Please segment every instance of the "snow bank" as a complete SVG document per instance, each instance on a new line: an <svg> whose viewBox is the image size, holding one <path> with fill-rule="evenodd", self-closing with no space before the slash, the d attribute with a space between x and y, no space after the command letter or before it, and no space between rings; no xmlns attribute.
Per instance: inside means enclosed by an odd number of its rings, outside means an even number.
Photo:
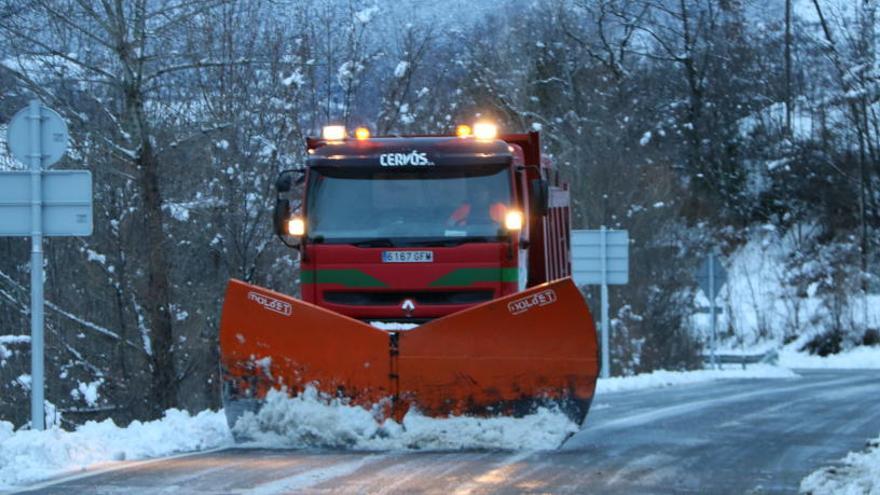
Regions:
<svg viewBox="0 0 880 495"><path fill-rule="evenodd" d="M779 365L791 368L825 368L848 369L880 369L880 347L856 347L848 351L823 357L816 355L811 355L804 352L798 352L794 346L788 346L779 351Z"/></svg>
<svg viewBox="0 0 880 495"><path fill-rule="evenodd" d="M391 420L377 421L378 409L372 411L322 396L313 387L296 397L291 399L283 392L273 390L268 394L266 402L258 414L246 413L235 426L235 433L254 440L254 445L262 447L295 448L343 448L355 450L438 450L481 449L536 450L555 449L569 435L579 430L562 412L541 408L536 413L520 418L478 418L468 417L430 418L411 410L404 418L402 424Z"/></svg>
<svg viewBox="0 0 880 495"><path fill-rule="evenodd" d="M220 412L204 411L194 417L183 411L173 409L167 411L162 419L146 423L134 422L125 428L118 427L110 420L99 422L88 422L70 433L55 427L44 431L19 430L14 432L11 423L0 421L0 489L29 483L71 471L85 469L92 465L105 462L149 458L184 452L204 450L229 444L231 439L224 414Z"/></svg>
<svg viewBox="0 0 880 495"><path fill-rule="evenodd" d="M752 364L744 370L739 366L716 370L674 371L657 370L650 373L624 377L613 377L606 379L599 379L597 385L597 393L616 392L666 387L687 384L707 382L724 379L791 378L799 378L799 375L788 369L764 364Z"/></svg>
<svg viewBox="0 0 880 495"><path fill-rule="evenodd" d="M871 449L865 452L850 453L842 461L840 466L828 467L819 470L809 475L800 483L800 492L818 495L828 494L843 495L880 495L880 437L868 443Z"/></svg>
<svg viewBox="0 0 880 495"><path fill-rule="evenodd" d="M799 349L813 337L833 327L835 318L822 294L819 282L813 282L802 293L794 284L793 280L804 279L822 281L832 269L833 259L802 259L798 264L792 261L793 256L804 251L810 239L817 234L815 226L807 226L782 235L769 225L753 233L750 241L723 261L729 276L716 301L724 310L716 317L720 337L719 348L765 350L768 343L773 348L781 348L786 339L796 335ZM853 294L844 301L837 316L844 327L853 329L880 328L880 294ZM689 318L693 327L708 343L711 327L711 319L709 313L696 312ZM704 308L708 306L708 298L702 291L698 291L694 301L695 307ZM802 232L803 238L799 240L795 232ZM731 329L735 335L724 337ZM859 340L861 335L852 335Z"/></svg>

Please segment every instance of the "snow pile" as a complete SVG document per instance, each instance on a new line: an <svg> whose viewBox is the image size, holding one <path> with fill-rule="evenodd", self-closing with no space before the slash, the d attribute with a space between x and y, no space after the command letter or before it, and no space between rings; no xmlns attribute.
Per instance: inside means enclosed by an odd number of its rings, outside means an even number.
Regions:
<svg viewBox="0 0 880 495"><path fill-rule="evenodd" d="M300 448L343 448L355 450L439 450L480 449L529 450L555 449L566 438L579 429L563 412L541 408L533 414L520 418L480 418L466 417L430 418L411 410L401 424L389 419L382 421L377 419L380 406L372 411L324 396L311 387L302 394L290 399L285 392L274 390L269 392L265 403L258 414L245 413L235 425L235 432L263 447Z"/></svg>
<svg viewBox="0 0 880 495"><path fill-rule="evenodd" d="M411 323L387 322L379 321L370 321L369 324L375 328L388 331L404 331L413 329L419 326L419 325Z"/></svg>
<svg viewBox="0 0 880 495"><path fill-rule="evenodd" d="M880 369L880 347L858 347L837 354L829 355L824 357L796 351L795 346L787 346L779 352L779 365L791 368L825 368L848 369Z"/></svg>
<svg viewBox="0 0 880 495"><path fill-rule="evenodd" d="M105 462L148 458L183 452L204 450L229 444L231 440L224 414L220 412L204 411L194 416L179 410L167 410L163 419L144 423L135 421L125 428L118 427L110 420L99 422L88 422L70 433L55 427L44 431L19 430L14 432L11 424L0 420L0 489L33 482L69 471L85 469L92 465Z"/></svg>
<svg viewBox="0 0 880 495"><path fill-rule="evenodd" d="M776 378L797 378L801 376L788 369L764 364L753 364L744 369L739 366L716 370L674 371L657 370L649 373L632 376L614 377L598 380L597 387L597 393L615 392L667 387L686 384L701 383L724 379L753 379Z"/></svg>
<svg viewBox="0 0 880 495"><path fill-rule="evenodd" d="M843 495L880 495L880 437L868 443L871 449L866 452L851 452L842 461L841 466L823 468L807 476L801 483L800 492L816 495L828 494Z"/></svg>

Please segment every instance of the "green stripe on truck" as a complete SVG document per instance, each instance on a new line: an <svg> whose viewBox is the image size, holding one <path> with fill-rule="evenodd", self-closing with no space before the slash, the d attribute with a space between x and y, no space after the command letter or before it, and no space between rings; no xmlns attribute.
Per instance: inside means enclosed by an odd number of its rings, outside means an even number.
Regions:
<svg viewBox="0 0 880 495"><path fill-rule="evenodd" d="M480 282L518 282L518 268L461 268L452 271L431 282L430 287L455 286L468 286Z"/></svg>
<svg viewBox="0 0 880 495"><path fill-rule="evenodd" d="M300 274L301 283L306 284L336 284L351 287L386 287L387 285L380 280L357 269L320 269L318 270L302 270Z"/></svg>

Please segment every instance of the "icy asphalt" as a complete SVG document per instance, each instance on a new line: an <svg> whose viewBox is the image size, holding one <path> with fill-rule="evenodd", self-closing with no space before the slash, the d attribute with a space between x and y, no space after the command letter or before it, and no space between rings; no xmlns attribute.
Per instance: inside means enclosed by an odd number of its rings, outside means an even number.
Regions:
<svg viewBox="0 0 880 495"><path fill-rule="evenodd" d="M799 371L801 379L762 379L723 381L650 390L611 393L596 397L585 427L556 452L359 452L234 449L131 464L44 483L22 493L71 494L80 493L136 495L164 493L185 494L366 493L386 494L435 493L446 495L472 493L712 493L795 493L801 479L816 469L864 447L866 439L876 437L880 429L880 370Z"/></svg>

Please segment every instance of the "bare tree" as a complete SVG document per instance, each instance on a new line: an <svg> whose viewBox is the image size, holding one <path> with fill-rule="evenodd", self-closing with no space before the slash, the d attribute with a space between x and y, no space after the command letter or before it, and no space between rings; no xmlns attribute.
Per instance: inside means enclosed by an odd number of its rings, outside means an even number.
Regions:
<svg viewBox="0 0 880 495"><path fill-rule="evenodd" d="M62 109L78 124L86 126L81 98L90 98L89 103L112 125L106 132L92 135L113 158L119 172L132 178L137 196L137 226L145 252L137 271L143 270L143 288L137 291L135 307L143 309L143 326L150 337L143 349L149 356L151 373L149 405L155 415L177 404L178 383L173 356L172 290L170 283L169 245L165 230L164 195L160 186L162 137L158 132L161 123L170 116L169 105L159 104L155 96L167 90L166 84L182 73L206 67L233 64L241 61L205 59L193 45L190 50L179 44L181 31L192 28L197 18L226 2L216 0L105 2L81 0L64 5L51 1L35 1L29 9L0 20L0 29L18 51L21 64L16 75L37 94ZM49 90L42 83L46 73L34 67L34 61L51 62L68 70L75 80L96 91L70 94Z"/></svg>

